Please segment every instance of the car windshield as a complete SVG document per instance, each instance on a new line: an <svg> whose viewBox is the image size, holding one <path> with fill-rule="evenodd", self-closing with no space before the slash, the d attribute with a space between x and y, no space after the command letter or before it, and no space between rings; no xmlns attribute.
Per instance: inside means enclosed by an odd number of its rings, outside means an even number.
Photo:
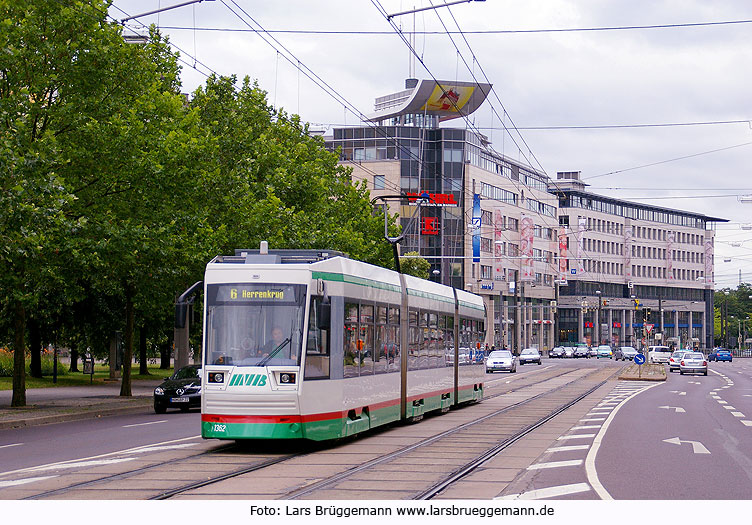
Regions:
<svg viewBox="0 0 752 525"><path fill-rule="evenodd" d="M539 352L535 349L523 349L522 352L523 355L536 354Z"/></svg>
<svg viewBox="0 0 752 525"><path fill-rule="evenodd" d="M692 352L693 353L688 353L683 357L686 359L703 359L704 355L702 353Z"/></svg>
<svg viewBox="0 0 752 525"><path fill-rule="evenodd" d="M201 369L196 367L184 367L177 370L171 377L171 379L188 379L199 378Z"/></svg>
<svg viewBox="0 0 752 525"><path fill-rule="evenodd" d="M685 352L675 351L672 355L672 357L676 358L680 358Z"/></svg>
<svg viewBox="0 0 752 525"><path fill-rule="evenodd" d="M491 358L507 358L512 357L510 351L502 350L498 350L500 351L494 351L489 354L490 359Z"/></svg>
<svg viewBox="0 0 752 525"><path fill-rule="evenodd" d="M206 363L262 366L267 365L290 365L299 363L302 340L303 314L306 298L306 285L261 283L242 283L238 284L215 284L207 286L206 327Z"/></svg>

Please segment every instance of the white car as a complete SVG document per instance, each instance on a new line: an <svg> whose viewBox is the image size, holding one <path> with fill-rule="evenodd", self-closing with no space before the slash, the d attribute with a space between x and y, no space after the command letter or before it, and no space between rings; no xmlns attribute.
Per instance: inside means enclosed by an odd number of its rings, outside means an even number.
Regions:
<svg viewBox="0 0 752 525"><path fill-rule="evenodd" d="M521 351L519 358L519 364L522 365L526 363L536 363L540 366L542 364L541 355L537 348L526 348Z"/></svg>
<svg viewBox="0 0 752 525"><path fill-rule="evenodd" d="M496 371L507 371L511 373L517 372L516 371L517 358L508 350L495 350L490 353L486 359L485 365L486 369L486 373L492 373Z"/></svg>
<svg viewBox="0 0 752 525"><path fill-rule="evenodd" d="M671 356L672 352L670 348L666 346L650 346L648 353L648 359L650 363L668 363Z"/></svg>
<svg viewBox="0 0 752 525"><path fill-rule="evenodd" d="M621 353L621 359L627 361L625 360L629 360L632 361L637 354L638 354L637 350L632 347L620 347Z"/></svg>
<svg viewBox="0 0 752 525"><path fill-rule="evenodd" d="M680 363L680 374L683 375L686 373L701 373L707 377L708 371L707 359L703 353L697 352L686 352L682 357Z"/></svg>

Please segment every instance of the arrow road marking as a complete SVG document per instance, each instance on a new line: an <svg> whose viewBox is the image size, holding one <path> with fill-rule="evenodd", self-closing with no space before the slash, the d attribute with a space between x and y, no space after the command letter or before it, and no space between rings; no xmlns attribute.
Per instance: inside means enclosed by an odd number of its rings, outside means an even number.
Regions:
<svg viewBox="0 0 752 525"><path fill-rule="evenodd" d="M699 385L703 384L701 382L691 381L690 380L689 384L695 384Z"/></svg>
<svg viewBox="0 0 752 525"><path fill-rule="evenodd" d="M686 392L684 391L671 391L669 392L674 393L681 396L686 396Z"/></svg>
<svg viewBox="0 0 752 525"><path fill-rule="evenodd" d="M685 409L681 408L682 407L664 406L660 406L657 408L664 409L669 409L667 410L674 409L675 411L675 413L684 413L686 412Z"/></svg>
<svg viewBox="0 0 752 525"><path fill-rule="evenodd" d="M681 445L681 443L691 443L693 447L693 452L696 454L710 454L710 452L703 444L698 441L682 440L678 437L666 439L662 441L669 443L677 445Z"/></svg>

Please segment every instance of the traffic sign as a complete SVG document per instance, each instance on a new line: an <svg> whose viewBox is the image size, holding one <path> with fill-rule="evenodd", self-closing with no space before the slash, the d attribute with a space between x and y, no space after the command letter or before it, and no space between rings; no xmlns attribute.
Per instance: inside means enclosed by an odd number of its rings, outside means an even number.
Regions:
<svg viewBox="0 0 752 525"><path fill-rule="evenodd" d="M645 362L645 356L642 354L637 354L633 359L635 364L639 365L643 365Z"/></svg>
<svg viewBox="0 0 752 525"><path fill-rule="evenodd" d="M654 324L646 323L645 326L645 328L648 334L650 334L654 327Z"/></svg>

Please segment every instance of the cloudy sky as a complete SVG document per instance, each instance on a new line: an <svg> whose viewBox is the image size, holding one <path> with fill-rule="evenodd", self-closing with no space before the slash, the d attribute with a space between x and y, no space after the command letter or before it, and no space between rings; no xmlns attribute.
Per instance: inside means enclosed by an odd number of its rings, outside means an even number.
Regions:
<svg viewBox="0 0 752 525"><path fill-rule="evenodd" d="M478 127L491 138L496 150L555 176L556 172L579 170L592 191L629 200L697 212L731 221L717 225L716 256L716 287L736 287L741 269L743 282L752 282L752 228L752 203L741 202L744 195L752 196L752 29L752 3L747 0L696 1L692 0L543 0L537 1L489 0L392 18L405 33L416 31L414 46L424 63L415 65L415 77L482 81L487 76L495 91L467 123L457 119L449 125ZM410 71L409 48L383 15L431 5L431 0L207 0L201 3L126 22L126 32L143 32L142 24L158 24L182 52L184 91L193 91L212 72L257 80L271 102L317 127L359 124L359 114L372 114L374 98L402 89ZM181 3L185 0L115 0L109 14L118 19ZM323 89L298 70L298 64L309 75L318 77Z"/></svg>

